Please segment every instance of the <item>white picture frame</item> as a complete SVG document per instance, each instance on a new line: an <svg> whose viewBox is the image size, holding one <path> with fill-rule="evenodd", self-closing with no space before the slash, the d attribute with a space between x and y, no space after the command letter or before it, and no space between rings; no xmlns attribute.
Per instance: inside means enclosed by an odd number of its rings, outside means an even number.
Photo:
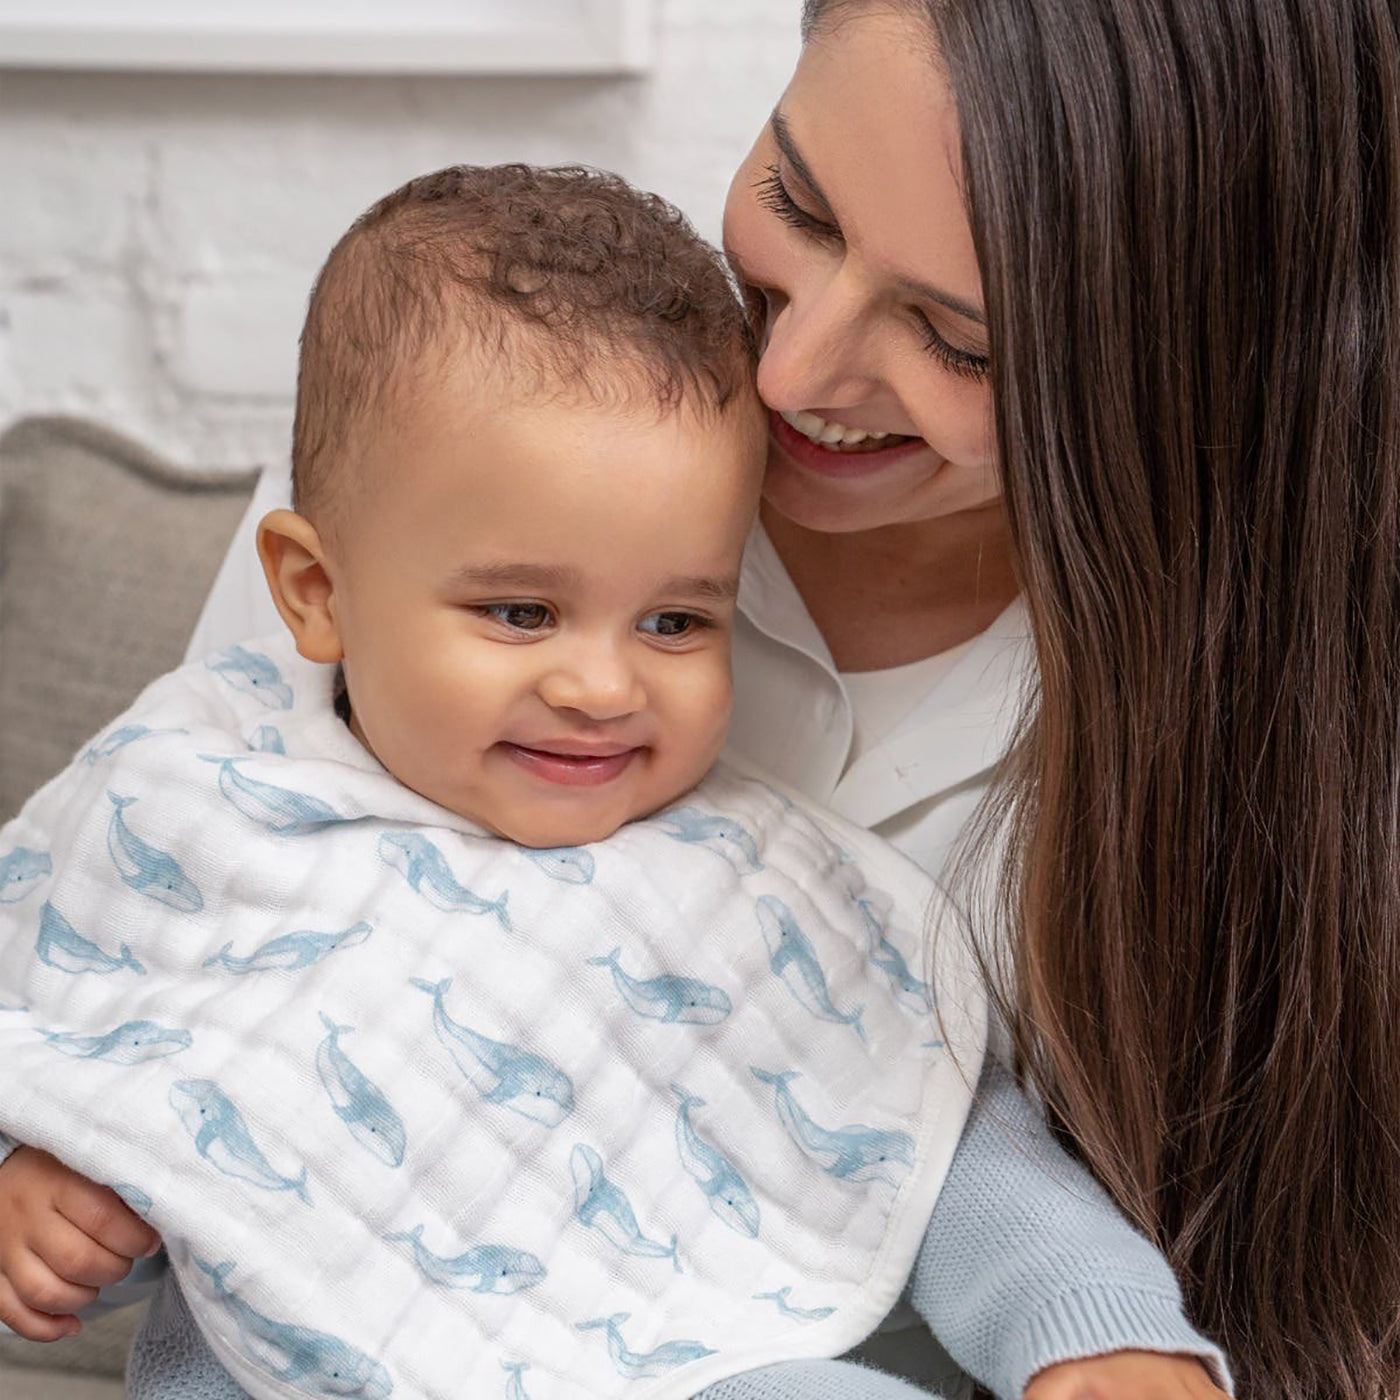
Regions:
<svg viewBox="0 0 1400 1400"><path fill-rule="evenodd" d="M0 0L0 68L227 73L384 74L626 74L646 71L651 59L652 0Z"/></svg>

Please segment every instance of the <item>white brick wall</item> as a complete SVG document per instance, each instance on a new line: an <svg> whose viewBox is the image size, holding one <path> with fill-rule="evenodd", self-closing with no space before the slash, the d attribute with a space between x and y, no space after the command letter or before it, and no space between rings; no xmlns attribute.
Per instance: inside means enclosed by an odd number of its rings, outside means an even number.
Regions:
<svg viewBox="0 0 1400 1400"><path fill-rule="evenodd" d="M0 73L0 424L30 412L63 411L101 417L192 465L233 468L286 456L297 331L312 277L332 242L364 206L411 175L454 162L583 162L609 168L675 201L714 239L728 179L780 92L796 56L798 0L657 0L657 54L652 74L635 79L385 79Z"/></svg>

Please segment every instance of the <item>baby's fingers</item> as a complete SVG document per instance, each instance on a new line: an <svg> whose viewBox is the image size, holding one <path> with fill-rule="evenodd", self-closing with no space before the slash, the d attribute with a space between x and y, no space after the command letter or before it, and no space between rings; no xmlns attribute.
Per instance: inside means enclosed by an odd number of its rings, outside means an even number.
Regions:
<svg viewBox="0 0 1400 1400"><path fill-rule="evenodd" d="M0 1275L0 1322L18 1335L34 1342L51 1342L76 1335L81 1328L77 1318L71 1315L53 1316L37 1311L21 1301L5 1275Z"/></svg>
<svg viewBox="0 0 1400 1400"><path fill-rule="evenodd" d="M99 1290L95 1287L74 1284L60 1277L37 1255L25 1251L10 1266L6 1275L14 1296L23 1309L48 1316L51 1320L64 1321L97 1298Z"/></svg>
<svg viewBox="0 0 1400 1400"><path fill-rule="evenodd" d="M75 1174L66 1179L56 1194L55 1203L61 1214L79 1231L112 1253L130 1261L152 1255L160 1245L159 1235L129 1209L112 1190L95 1184Z"/></svg>
<svg viewBox="0 0 1400 1400"><path fill-rule="evenodd" d="M119 1282L131 1271L131 1259L112 1252L62 1217L54 1216L51 1224L35 1242L32 1247L34 1253L59 1279L68 1284L97 1289Z"/></svg>

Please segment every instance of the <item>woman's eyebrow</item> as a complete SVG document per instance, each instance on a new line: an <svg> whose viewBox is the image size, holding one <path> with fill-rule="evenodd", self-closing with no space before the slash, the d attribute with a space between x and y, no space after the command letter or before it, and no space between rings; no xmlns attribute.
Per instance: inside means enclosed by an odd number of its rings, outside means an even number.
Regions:
<svg viewBox="0 0 1400 1400"><path fill-rule="evenodd" d="M832 206L798 148L787 120L779 108L775 108L770 118L770 125L777 145L782 155L799 177L810 193L831 213Z"/></svg>
<svg viewBox="0 0 1400 1400"><path fill-rule="evenodd" d="M901 289L913 297L926 299L944 307L963 317L985 327L987 325L985 313L972 303L947 292L910 278L900 277L897 282Z"/></svg>

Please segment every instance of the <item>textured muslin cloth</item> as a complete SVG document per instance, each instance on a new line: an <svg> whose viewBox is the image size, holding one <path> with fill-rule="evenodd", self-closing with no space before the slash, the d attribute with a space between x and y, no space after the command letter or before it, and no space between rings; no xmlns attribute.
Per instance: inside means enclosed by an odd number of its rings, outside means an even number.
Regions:
<svg viewBox="0 0 1400 1400"><path fill-rule="evenodd" d="M335 711L336 668L306 662L281 638L235 647L162 679L27 805L0 836L0 1126L113 1187L162 1233L187 1302L220 1361L253 1396L490 1394L528 1367L531 1396L688 1396L740 1370L848 1350L886 1315L906 1281L966 1115L986 1033L982 993L959 938L927 938L940 902L928 878L873 836L828 819L756 778L719 768L680 803L591 847L538 852L504 842L403 787L356 741Z"/></svg>

